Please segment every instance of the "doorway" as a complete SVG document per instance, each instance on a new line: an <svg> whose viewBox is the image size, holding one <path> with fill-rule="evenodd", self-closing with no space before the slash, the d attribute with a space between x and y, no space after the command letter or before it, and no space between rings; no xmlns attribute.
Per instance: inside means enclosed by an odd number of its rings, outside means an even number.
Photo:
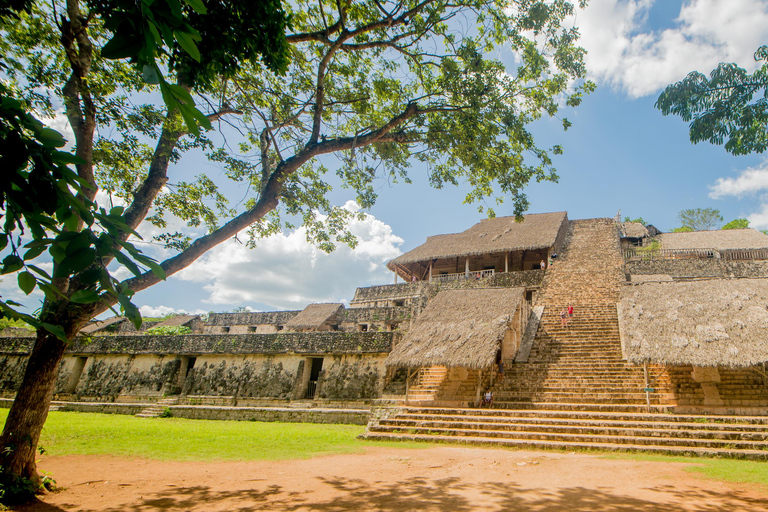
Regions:
<svg viewBox="0 0 768 512"><path fill-rule="evenodd" d="M305 394L305 399L314 399L317 391L317 385L320 373L321 373L323 364L323 358L309 358L311 362L311 366L309 378L307 385L307 390Z"/></svg>

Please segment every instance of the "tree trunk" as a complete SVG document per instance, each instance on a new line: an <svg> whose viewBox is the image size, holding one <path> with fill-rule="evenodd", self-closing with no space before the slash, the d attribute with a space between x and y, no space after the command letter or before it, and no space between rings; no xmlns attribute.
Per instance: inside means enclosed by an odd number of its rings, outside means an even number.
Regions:
<svg viewBox="0 0 768 512"><path fill-rule="evenodd" d="M37 332L37 338L28 362L22 383L9 412L0 440L0 464L2 471L12 477L26 478L39 485L40 479L36 469L36 454L39 438L48 413L60 364L67 344L42 329Z"/></svg>

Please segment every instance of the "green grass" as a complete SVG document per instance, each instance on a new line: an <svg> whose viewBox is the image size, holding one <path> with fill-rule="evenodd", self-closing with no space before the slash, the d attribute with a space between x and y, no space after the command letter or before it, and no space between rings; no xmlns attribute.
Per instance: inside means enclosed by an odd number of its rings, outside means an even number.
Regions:
<svg viewBox="0 0 768 512"><path fill-rule="evenodd" d="M131 416L65 412L50 412L39 443L48 455L109 455L141 457L162 460L202 461L227 460L271 460L298 459L329 454L362 453L367 446L392 446L392 443L362 441L355 438L365 430L363 426L290 423L189 420L180 418L144 419ZM397 447L416 448L428 447L427 443L397 443ZM0 422L4 422L7 415L7 409L0 409Z"/></svg>
<svg viewBox="0 0 768 512"><path fill-rule="evenodd" d="M690 457L680 457L644 454L619 453L604 456L608 458L666 462L676 462L688 464L683 470L702 475L713 480L741 483L757 484L768 490L768 462L736 460L732 459L717 459Z"/></svg>

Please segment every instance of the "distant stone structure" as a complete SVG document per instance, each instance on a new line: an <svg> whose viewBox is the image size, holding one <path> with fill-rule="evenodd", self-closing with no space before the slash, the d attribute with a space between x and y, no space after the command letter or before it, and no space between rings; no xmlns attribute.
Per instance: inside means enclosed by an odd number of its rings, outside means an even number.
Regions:
<svg viewBox="0 0 768 512"><path fill-rule="evenodd" d="M481 391L493 389L497 407L528 407L541 403L627 404L637 408L664 407L673 411L736 411L768 415L768 375L765 370L768 354L768 236L751 229L661 234L638 223L623 223L608 219L569 220L566 212L486 219L464 232L430 237L424 244L388 263L397 284L358 288L350 303L312 304L299 311L251 312L175 316L160 322L146 322L139 331L121 317L94 322L82 330L82 340L68 348L55 390L57 400L127 403L176 397L177 403L252 406L298 403L342 407L382 399L398 403L460 407L478 405ZM20 382L33 339L14 335L0 338L0 396L11 398ZM570 304L575 307L574 330L561 329L561 311ZM178 326L189 327L190 334L160 336L147 329Z"/></svg>

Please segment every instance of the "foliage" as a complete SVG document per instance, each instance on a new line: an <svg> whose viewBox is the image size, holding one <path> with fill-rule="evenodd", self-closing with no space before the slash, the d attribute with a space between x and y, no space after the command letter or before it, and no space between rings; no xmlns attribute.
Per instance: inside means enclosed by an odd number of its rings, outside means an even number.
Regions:
<svg viewBox="0 0 768 512"><path fill-rule="evenodd" d="M723 222L723 218L719 210L711 208L697 208L693 209L686 209L682 210L678 213L678 217L681 223L681 228L689 228L692 231L700 231L716 229L719 223ZM672 231L677 232L683 231L682 229Z"/></svg>
<svg viewBox="0 0 768 512"><path fill-rule="evenodd" d="M0 52L10 109L8 134L23 133L22 142L31 148L10 172L31 194L46 193L48 200L26 204L14 184L5 198L6 212L21 205L5 231L9 252L1 271L16 272L21 290L43 289L47 296L36 324L58 335L59 341L40 330L30 365L51 377L65 345L87 321L117 304L136 325L142 320L130 297L191 264L209 249L250 229L250 242L301 222L310 240L328 252L338 243L356 243L345 223L356 213L334 205L328 195L334 186L351 189L362 209L372 207L383 184L409 180L409 165L422 163L433 186L462 185L468 190L465 200L494 215L492 204L511 198L516 215L528 208L524 187L532 180L557 180L551 157L562 152L561 146L539 147L528 126L542 116L557 116L561 106L575 107L594 86L584 80L583 50L576 46L578 31L567 26L574 9L568 1L522 2L510 10L505 2L421 0L296 0L278 12L278 1L225 0L219 4L197 0L69 0L65 11L39 2L12 22L1 22ZM27 372L3 433L4 447L14 435L28 436L35 443L42 424L17 426L48 406L31 396L51 396L36 383L53 381ZM74 133L74 154L62 151L63 141L27 114L34 111L52 116L61 106ZM146 219L162 232L155 238L175 253L159 264L136 249ZM202 154L221 170L214 179L201 172L193 174ZM27 448L10 456L32 474L35 466ZM119 282L109 272L120 264L133 275ZM320 158L334 153L341 163L333 173ZM53 259L53 274L47 276L35 259ZM41 189L33 190L39 160L44 162ZM509 70L495 57L503 50L515 64ZM17 244L27 221L42 223L42 229L29 228ZM109 207L97 204L96 193L101 193ZM199 131L209 123L220 131ZM32 148L43 156L35 161Z"/></svg>
<svg viewBox="0 0 768 512"><path fill-rule="evenodd" d="M754 152L763 153L768 145L768 100L768 46L760 46L754 56L760 67L752 74L732 63L722 63L710 73L709 78L698 72L691 72L684 80L668 86L657 99L656 106L665 115L678 115L689 124L690 140L694 143L706 140L714 144L725 144L725 150L737 156Z"/></svg>
<svg viewBox="0 0 768 512"><path fill-rule="evenodd" d="M631 219L629 216L625 216L623 222L634 222L639 223L645 226L647 224L642 217L639 217L635 219Z"/></svg>
<svg viewBox="0 0 768 512"><path fill-rule="evenodd" d="M168 407L164 407L160 415L158 416L161 418L171 418L173 415L171 409Z"/></svg>
<svg viewBox="0 0 768 512"><path fill-rule="evenodd" d="M147 329L146 334L151 335L181 335L188 334L192 331L188 326L175 325L177 326L157 326Z"/></svg>
<svg viewBox="0 0 768 512"><path fill-rule="evenodd" d="M0 318L0 331L10 328L32 330L35 328L33 327L22 320L17 320L6 318Z"/></svg>
<svg viewBox="0 0 768 512"><path fill-rule="evenodd" d="M723 225L721 229L742 229L749 228L749 219L734 219L734 220L724 225Z"/></svg>
<svg viewBox="0 0 768 512"><path fill-rule="evenodd" d="M673 228L670 232L674 233L685 232L690 232L695 231L694 229L688 226L680 226L682 227Z"/></svg>

